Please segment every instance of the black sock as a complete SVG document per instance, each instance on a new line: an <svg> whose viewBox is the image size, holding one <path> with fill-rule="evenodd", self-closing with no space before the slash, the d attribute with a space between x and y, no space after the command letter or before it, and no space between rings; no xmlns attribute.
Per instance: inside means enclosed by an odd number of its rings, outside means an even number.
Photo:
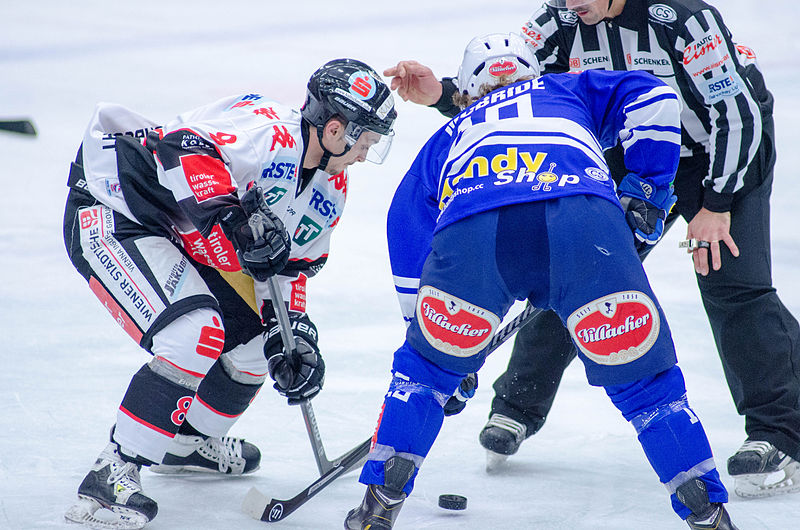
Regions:
<svg viewBox="0 0 800 530"><path fill-rule="evenodd" d="M193 427L188 421L184 421L178 430L178 434L190 436L200 436L204 438L208 438L208 436L200 432Z"/></svg>

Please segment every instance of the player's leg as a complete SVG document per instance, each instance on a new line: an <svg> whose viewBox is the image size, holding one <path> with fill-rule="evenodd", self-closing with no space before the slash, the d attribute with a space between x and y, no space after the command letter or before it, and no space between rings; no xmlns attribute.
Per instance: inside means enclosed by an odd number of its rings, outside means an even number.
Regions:
<svg viewBox="0 0 800 530"><path fill-rule="evenodd" d="M489 420L479 435L480 444L487 449L487 470L493 470L510 455L516 453L523 441L537 433L544 423L550 411L564 371L578 353L568 331L556 313L552 311L545 311L517 332L507 369L494 383L495 396L492 402ZM675 210L666 217L664 231L669 230L679 216ZM638 251L639 259L643 261L655 246L648 246Z"/></svg>
<svg viewBox="0 0 800 530"><path fill-rule="evenodd" d="M727 493L716 470L709 443L699 419L689 408L682 376L676 365L675 351L667 321L650 287L634 248L629 230L615 205L596 197L572 197L551 204L548 220L549 225L563 228L549 231L551 244L562 266L553 281L553 288L559 298L557 310L571 333L591 384L604 387L616 406L637 430L640 442L652 466L670 493L675 511L696 528L704 528L701 521L710 516L717 517L717 522L728 519L722 504L727 501ZM577 212L593 220L584 229L570 233L563 230ZM588 268L592 270L582 283L575 282L574 277ZM699 479L708 497L703 498L694 479Z"/></svg>
<svg viewBox="0 0 800 530"><path fill-rule="evenodd" d="M242 438L227 436L228 432L249 406L266 380L267 368L263 351L262 326L259 316L248 305L237 291L216 271L207 267L198 266L198 270L217 300L226 325L223 350L200 383L196 395L186 413L186 418L160 464L151 466L150 470L159 473L216 472L235 475L250 473L258 469L261 456L258 447ZM252 292L252 280L245 276L242 280ZM216 332L209 330L211 336Z"/></svg>
<svg viewBox="0 0 800 530"><path fill-rule="evenodd" d="M501 319L514 301L514 295L506 289L497 269L493 251L497 230L497 212L493 211L472 216L450 225L434 236L431 251L422 272L415 316L409 327L404 345L395 352L392 382L385 398L372 449L359 479L368 488L361 505L349 513L345 524L348 529L391 529L401 505L412 489L416 475L438 434L444 419L443 406L466 374L479 370L485 358L485 350Z"/></svg>
<svg viewBox="0 0 800 530"><path fill-rule="evenodd" d="M141 347L153 353L154 358L133 377L120 407L111 440L79 488L79 496L84 502L68 512L67 517L77 522L92 523L97 509L102 506L136 519L143 524L157 513L156 503L142 492L139 471L142 465L160 461L185 417L198 385L218 357L224 342L224 331L215 298L186 257L166 239L151 235L142 228L104 206L98 205L90 196L72 190L65 218L65 239L72 262L113 317Z"/></svg>

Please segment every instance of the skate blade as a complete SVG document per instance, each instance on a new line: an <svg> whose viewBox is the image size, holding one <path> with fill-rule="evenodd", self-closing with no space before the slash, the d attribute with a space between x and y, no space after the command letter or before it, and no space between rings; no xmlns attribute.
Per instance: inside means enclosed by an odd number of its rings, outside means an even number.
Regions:
<svg viewBox="0 0 800 530"><path fill-rule="evenodd" d="M246 472L239 473L229 468L229 472L223 472L218 469L214 469L201 466L189 465L173 465L159 464L149 466L150 471L157 474L168 475L205 474L211 474L237 476L250 474L258 470L260 465Z"/></svg>
<svg viewBox="0 0 800 530"><path fill-rule="evenodd" d="M150 520L139 512L118 506L107 508L94 499L80 495L77 503L68 509L64 516L68 523L81 524L91 529L104 530L108 529L119 530L137 530L143 528Z"/></svg>
<svg viewBox="0 0 800 530"><path fill-rule="evenodd" d="M507 466L508 455L504 455L487 450L486 453L486 473L495 473L500 471Z"/></svg>
<svg viewBox="0 0 800 530"><path fill-rule="evenodd" d="M787 493L791 493L800 492L800 463L796 462L792 462L782 469L774 473L766 474L752 474L735 476L735 484L734 491L738 496L746 498L755 498L772 496Z"/></svg>

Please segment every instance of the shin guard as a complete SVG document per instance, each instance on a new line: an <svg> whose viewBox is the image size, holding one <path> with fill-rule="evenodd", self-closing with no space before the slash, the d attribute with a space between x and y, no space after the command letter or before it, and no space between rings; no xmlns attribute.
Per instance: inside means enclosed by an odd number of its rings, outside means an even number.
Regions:
<svg viewBox="0 0 800 530"><path fill-rule="evenodd" d="M194 391L155 373L148 365L144 365L133 377L118 411L116 425L113 436L114 441L118 443L126 454L132 452L153 462L160 462L173 438L184 421L194 396Z"/></svg>
<svg viewBox="0 0 800 530"><path fill-rule="evenodd" d="M683 377L679 367L674 367L653 377L640 380L634 383L607 387L606 392L623 415L636 429L638 438L651 465L670 494L674 511L685 519L692 511L677 499L676 491L679 486L694 478L700 478L706 485L710 503L727 503L727 492L716 469L710 445L700 421L688 405Z"/></svg>
<svg viewBox="0 0 800 530"><path fill-rule="evenodd" d="M254 384L247 384L237 381L229 374L229 370L233 370L232 365L225 362L226 356L222 355L211 368L198 387L197 394L187 414L187 421L200 432L208 436L219 437L224 436L243 413L255 397L263 384L263 377L259 383L252 377Z"/></svg>
<svg viewBox="0 0 800 530"><path fill-rule="evenodd" d="M395 355L394 376L386 396L374 439L374 444L360 477L361 483L383 485L385 481L384 463L396 455L412 461L418 470L433 444L441 428L444 417L443 405L461 381L463 375L444 371L420 356L412 349L403 346ZM409 495L413 487L416 471L403 487L403 492Z"/></svg>

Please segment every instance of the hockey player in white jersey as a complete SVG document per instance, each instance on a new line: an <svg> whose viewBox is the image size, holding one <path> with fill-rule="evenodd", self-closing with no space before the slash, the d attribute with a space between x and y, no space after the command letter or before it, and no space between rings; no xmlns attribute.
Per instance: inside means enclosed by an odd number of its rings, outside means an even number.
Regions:
<svg viewBox="0 0 800 530"><path fill-rule="evenodd" d="M539 76L538 61L518 34L494 34L476 38L468 45L458 74L459 105L463 110L428 140L397 189L388 216L388 236L392 271L409 325L405 342L394 354L393 374L368 459L359 478L368 487L361 505L347 513L346 530L390 530L442 425L446 406L466 375L477 371L484 363L488 344L514 301L528 299L534 307L553 309L568 328L592 385L601 386L635 431L648 459L668 493L674 511L694 529L736 530L724 506L729 496L718 474L704 428L690 407L668 325L639 260L635 246L656 244L663 232L666 215L675 200L671 185L680 155L679 99L673 90L647 72L590 72ZM602 150L621 141L629 173L617 188L612 181Z"/></svg>
<svg viewBox="0 0 800 530"><path fill-rule="evenodd" d="M390 90L372 68L354 59L338 59L325 64L310 77L305 103L299 111L256 94L230 97L180 115L163 127L119 105L101 104L96 110L71 169L64 223L65 244L72 263L119 325L153 358L134 375L119 407L108 444L78 488L79 502L65 513L67 520L99 528L140 528L157 515L157 502L143 493L139 472L143 465L162 473L197 471L240 474L256 471L262 458L257 446L226 434L263 385L268 374L276 381L273 387L293 405L315 397L323 385L325 366L317 345L317 330L305 311L307 278L317 273L327 259L331 232L338 222L346 202L349 165L366 160L382 163L391 143L396 112ZM292 355L284 352L266 281L275 274L288 307L298 349Z"/></svg>

